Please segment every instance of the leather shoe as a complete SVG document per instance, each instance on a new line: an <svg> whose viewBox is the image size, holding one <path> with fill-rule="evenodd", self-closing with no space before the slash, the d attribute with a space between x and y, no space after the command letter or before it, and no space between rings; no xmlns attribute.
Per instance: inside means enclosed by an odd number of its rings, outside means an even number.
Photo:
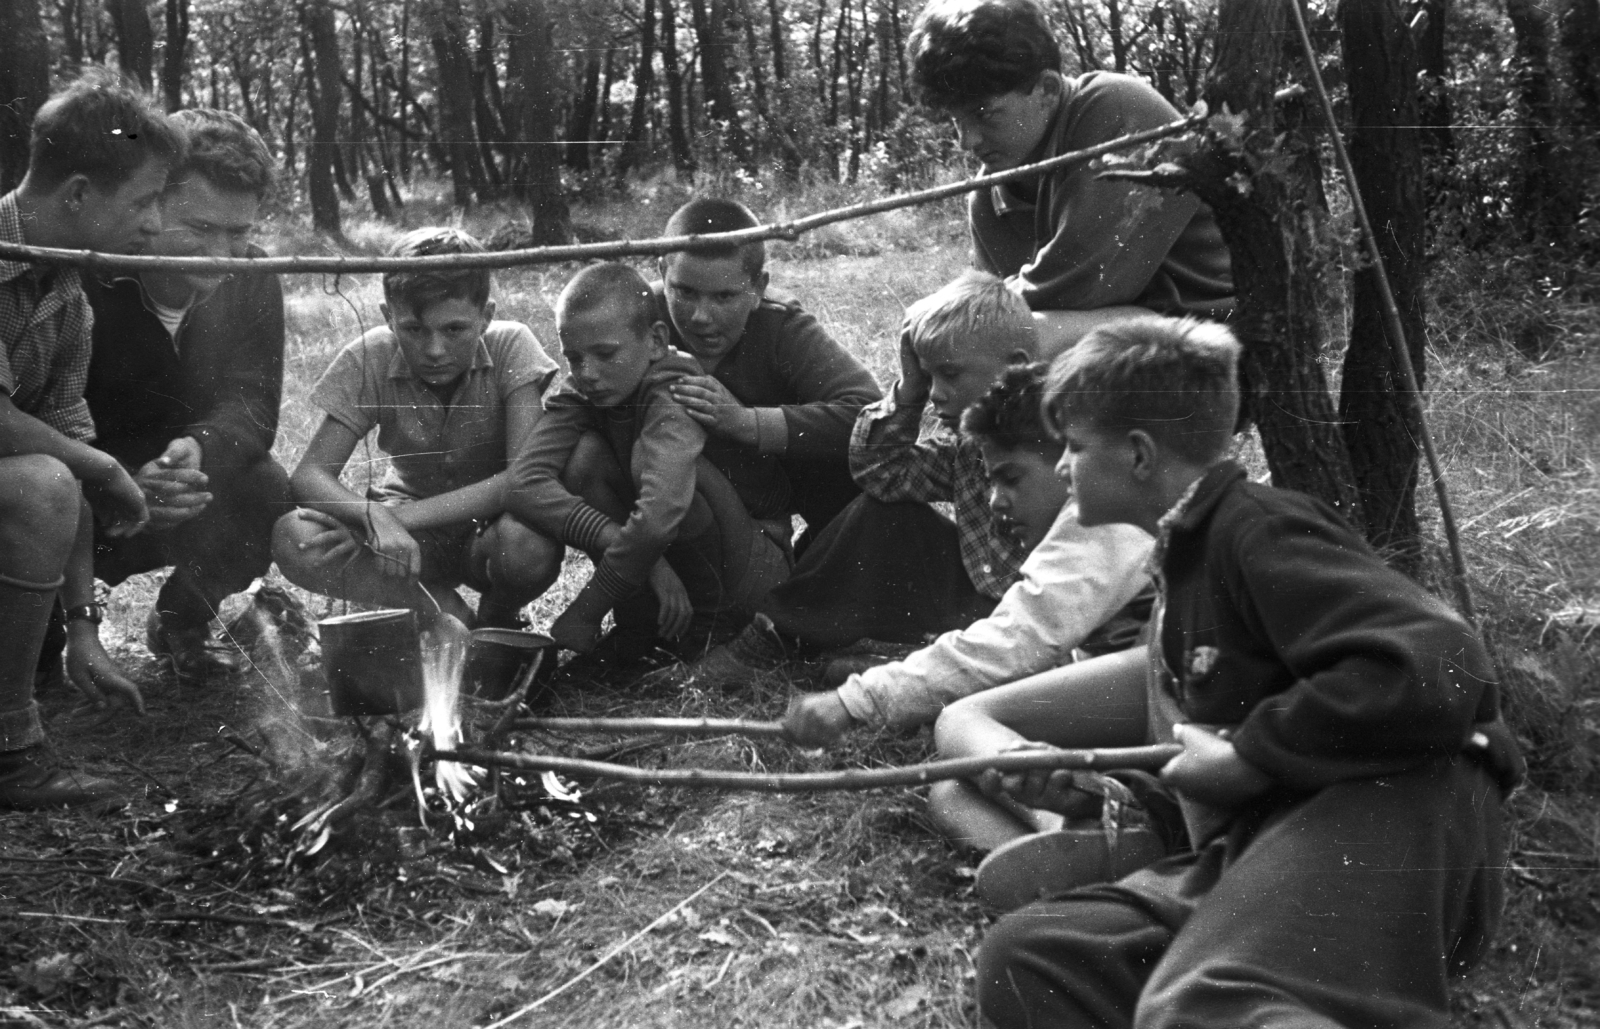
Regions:
<svg viewBox="0 0 1600 1029"><path fill-rule="evenodd" d="M176 680L181 684L199 686L209 681L225 679L239 671L243 665L243 656L238 649L213 638L208 625L192 629L171 629L164 626L159 611L152 607L146 621L146 641L151 654L169 665Z"/></svg>
<svg viewBox="0 0 1600 1029"><path fill-rule="evenodd" d="M61 766L42 744L16 751L0 752L0 809L31 810L64 807L83 807L102 812L117 810L127 805L127 799L114 782Z"/></svg>

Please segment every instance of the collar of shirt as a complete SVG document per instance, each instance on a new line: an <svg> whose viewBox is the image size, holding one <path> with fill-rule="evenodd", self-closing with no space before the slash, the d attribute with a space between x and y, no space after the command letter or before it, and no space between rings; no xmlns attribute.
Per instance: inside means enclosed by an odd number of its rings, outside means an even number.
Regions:
<svg viewBox="0 0 1600 1029"><path fill-rule="evenodd" d="M404 380L413 382L422 387L421 381L415 378L399 344L398 338L394 338L394 350L387 368L386 377L392 380ZM478 373L496 366L484 340L481 336L477 343L472 362L464 376Z"/></svg>
<svg viewBox="0 0 1600 1029"><path fill-rule="evenodd" d="M0 198L0 241L17 245L29 245L23 233L22 221L14 190ZM41 280L52 266L44 265L35 265L31 262L0 259L0 283L6 283L39 269Z"/></svg>

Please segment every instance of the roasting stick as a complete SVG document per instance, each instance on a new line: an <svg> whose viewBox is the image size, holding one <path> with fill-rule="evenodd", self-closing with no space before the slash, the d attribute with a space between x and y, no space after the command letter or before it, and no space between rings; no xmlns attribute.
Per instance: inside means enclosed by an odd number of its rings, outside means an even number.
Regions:
<svg viewBox="0 0 1600 1029"><path fill-rule="evenodd" d="M1038 769L1109 770L1158 770L1183 750L1177 743L1092 750L1027 750L899 767L804 773L758 773L697 769L649 769L553 755L478 750L473 748L431 751L436 760L491 767L555 772L582 779L606 778L651 785L771 792L847 791L926 784L935 781L970 777L988 769L1010 772Z"/></svg>
<svg viewBox="0 0 1600 1029"><path fill-rule="evenodd" d="M783 731L781 722L726 718L630 717L623 718L535 717L518 719L510 723L510 728L551 732L596 733L601 732L632 733L648 732L681 735L715 735L734 734L762 737L782 737Z"/></svg>

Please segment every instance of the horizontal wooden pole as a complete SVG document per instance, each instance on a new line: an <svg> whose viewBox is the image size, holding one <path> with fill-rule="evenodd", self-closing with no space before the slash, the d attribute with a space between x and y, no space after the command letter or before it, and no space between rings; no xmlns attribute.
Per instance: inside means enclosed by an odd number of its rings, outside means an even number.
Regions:
<svg viewBox="0 0 1600 1029"><path fill-rule="evenodd" d="M1159 770L1183 749L1176 743L1138 747L1091 750L1021 750L997 755L955 759L899 767L803 773L759 773L698 769L650 769L542 754L488 751L466 748L432 751L434 759L481 766L555 772L581 779L612 779L649 785L780 793L828 791L849 791L920 785L942 780L969 778L987 769L1012 772L1036 769L1107 770Z"/></svg>
<svg viewBox="0 0 1600 1029"><path fill-rule="evenodd" d="M682 735L718 735L731 734L782 737L783 729L781 722L725 718L632 717L621 718L534 717L511 720L509 727L513 729L579 733L662 733Z"/></svg>
<svg viewBox="0 0 1600 1029"><path fill-rule="evenodd" d="M60 265L96 271L140 271L350 274L438 268L498 268L575 261L612 260L775 240L797 240L802 234L835 223L936 201L1056 169L1188 131L1203 122L1207 112L1201 109L1181 120L1028 165L936 187L829 210L790 221L721 233L530 248L474 254L453 254L422 257L308 257L215 258L118 255L70 249L32 247L0 242L0 259Z"/></svg>

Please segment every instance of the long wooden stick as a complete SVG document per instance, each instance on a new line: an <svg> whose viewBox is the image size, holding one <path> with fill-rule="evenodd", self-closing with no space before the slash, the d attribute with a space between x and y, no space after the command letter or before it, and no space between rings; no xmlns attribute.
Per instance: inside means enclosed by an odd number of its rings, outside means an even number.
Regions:
<svg viewBox="0 0 1600 1029"><path fill-rule="evenodd" d="M650 769L544 754L486 751L469 748L431 752L434 759L482 766L556 772L583 779L607 778L642 784L779 793L858 790L921 785L936 781L971 777L989 768L1009 772L1037 769L1114 770L1158 770L1183 749L1176 743L1138 747L1091 750L1029 750L880 769L854 769L808 773L756 773L699 769Z"/></svg>
<svg viewBox="0 0 1600 1029"><path fill-rule="evenodd" d="M1476 625L1475 606L1458 531L1441 464L1427 423L1421 391L1411 357L1403 324L1375 232L1368 215L1349 155L1339 128L1330 98L1319 69L1318 58L1298 0L1286 0L1291 11L1323 117L1327 124L1336 159L1346 183L1353 210L1372 266L1384 316L1385 333L1404 384L1408 402L1413 406L1423 451L1430 471L1450 559L1452 583L1462 615L1472 624Z"/></svg>
<svg viewBox="0 0 1600 1029"><path fill-rule="evenodd" d="M603 260L715 248L769 240L794 240L804 233L835 223L940 200L1056 169L1188 131L1203 121L1207 113L1200 111L1180 120L1028 165L923 190L828 210L786 222L721 233L532 248L475 254L455 254L424 257L313 257L213 258L116 255L77 250L31 247L0 242L0 259L37 262L103 271L175 271L193 274L220 271L239 273L349 273L450 268L495 268L574 261Z"/></svg>
<svg viewBox="0 0 1600 1029"><path fill-rule="evenodd" d="M557 717L531 717L513 720L509 726L514 729L580 733L614 732L621 733L664 733L680 735L713 735L734 734L762 737L782 737L783 729L781 722L726 718L680 718L658 717L602 718Z"/></svg>

